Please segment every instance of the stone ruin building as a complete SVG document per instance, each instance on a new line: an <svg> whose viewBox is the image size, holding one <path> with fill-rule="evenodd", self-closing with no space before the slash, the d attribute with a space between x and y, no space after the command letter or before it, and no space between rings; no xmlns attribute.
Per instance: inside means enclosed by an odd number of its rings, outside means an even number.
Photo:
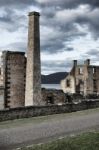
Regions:
<svg viewBox="0 0 99 150"><path fill-rule="evenodd" d="M4 51L2 52L0 72L0 109L4 109L7 108L7 109L19 107L30 106L46 105L59 104L64 104L65 102L66 96L65 98L65 93L80 93L86 95L96 93L94 94L99 94L99 76L98 78L99 71L99 67L97 66L91 66L90 64L90 60L86 60L84 64L85 65L78 65L76 60L74 61L74 65L68 76L63 80L61 81L61 85L63 90L48 90L42 89L41 91L41 74L40 53L40 39L39 22L39 18L40 14L37 12L30 12L29 15L28 39L28 45L27 58L25 57L25 53L16 51L17 52L8 51Z"/></svg>
<svg viewBox="0 0 99 150"><path fill-rule="evenodd" d="M26 63L26 59L24 55L26 55L22 52L12 52L6 51L8 52L3 52L3 60L4 68L3 66L4 70L4 80L5 96L5 107L9 108L12 107L16 107L23 106L24 104L25 82L25 73Z"/></svg>
<svg viewBox="0 0 99 150"><path fill-rule="evenodd" d="M37 12L30 12L29 14L29 18L28 37L28 43L27 60L24 52L20 52L4 51L2 54L1 66L0 71L0 109L8 108L12 108L26 106L40 105L41 103L41 71L40 66L41 68L40 61L40 43L39 24L39 18L40 14Z"/></svg>
<svg viewBox="0 0 99 150"><path fill-rule="evenodd" d="M77 60L74 60L73 68L71 70L67 77L61 81L61 86L64 93L72 93L70 94L76 93L81 94L85 96L94 94L99 95L99 66L90 65L90 61L88 58L84 63L83 65L79 65L77 64Z"/></svg>
<svg viewBox="0 0 99 150"><path fill-rule="evenodd" d="M40 39L39 22L39 18L40 14L37 12L30 12L29 15L28 37L28 46L27 57L25 57L25 53L24 52L12 51L3 51L2 54L1 58L0 77L0 109L4 109L7 108L7 109L19 107L29 106L57 104L64 103L64 93L60 90L61 91L53 90L45 90L44 87L41 91L41 73L40 54Z"/></svg>
<svg viewBox="0 0 99 150"><path fill-rule="evenodd" d="M25 91L25 78L26 62L25 53L23 52L18 52L4 51L2 54L2 65L1 69L2 69L1 75L2 79L2 83L0 84L2 88L2 90L0 90L1 94L3 93L2 100L2 107L8 108L19 107L24 105Z"/></svg>

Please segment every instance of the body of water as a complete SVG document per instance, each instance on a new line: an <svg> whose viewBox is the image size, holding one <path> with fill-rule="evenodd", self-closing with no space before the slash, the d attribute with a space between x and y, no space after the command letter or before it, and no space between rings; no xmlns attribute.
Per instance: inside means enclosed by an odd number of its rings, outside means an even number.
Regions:
<svg viewBox="0 0 99 150"><path fill-rule="evenodd" d="M42 88L51 89L61 89L61 88L60 84L42 84Z"/></svg>

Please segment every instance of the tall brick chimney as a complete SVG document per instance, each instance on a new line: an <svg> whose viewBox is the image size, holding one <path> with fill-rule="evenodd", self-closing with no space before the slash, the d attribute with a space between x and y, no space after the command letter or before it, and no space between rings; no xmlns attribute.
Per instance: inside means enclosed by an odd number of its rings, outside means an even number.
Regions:
<svg viewBox="0 0 99 150"><path fill-rule="evenodd" d="M41 15L37 12L30 12L29 15L29 19L28 36L28 44L27 59L26 76L26 81L25 102L25 106L41 105L41 71L40 54L40 38L39 21L39 17Z"/></svg>

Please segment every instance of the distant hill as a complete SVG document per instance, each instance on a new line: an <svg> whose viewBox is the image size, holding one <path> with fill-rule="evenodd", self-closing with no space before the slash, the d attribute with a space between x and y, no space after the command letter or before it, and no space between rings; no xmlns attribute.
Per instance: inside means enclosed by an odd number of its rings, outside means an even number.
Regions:
<svg viewBox="0 0 99 150"><path fill-rule="evenodd" d="M55 73L47 75L41 75L41 78L42 84L59 84L61 80L65 78L68 74L68 72L58 72L56 73Z"/></svg>

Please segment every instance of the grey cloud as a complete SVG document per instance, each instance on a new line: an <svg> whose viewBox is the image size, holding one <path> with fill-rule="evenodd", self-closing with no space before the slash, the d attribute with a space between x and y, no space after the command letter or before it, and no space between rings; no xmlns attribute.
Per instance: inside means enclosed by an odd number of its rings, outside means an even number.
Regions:
<svg viewBox="0 0 99 150"><path fill-rule="evenodd" d="M63 51L61 50L65 47L64 46L63 42L58 42L58 39L54 40L56 41L51 40L47 43L45 43L45 44L41 46L42 52L45 51L43 52L50 53L55 53L61 51Z"/></svg>
<svg viewBox="0 0 99 150"><path fill-rule="evenodd" d="M10 22L11 23L12 22L11 17L10 19L7 15L3 17L0 17L0 22Z"/></svg>
<svg viewBox="0 0 99 150"><path fill-rule="evenodd" d="M48 26L55 26L53 27L58 26L62 31L64 30L66 32L71 31L72 27L74 27L73 25L74 23L85 24L89 27L90 32L92 33L94 38L98 38L99 36L99 14L98 16L99 12L99 1L97 0L84 0L86 1L82 0L65 0L61 1L59 0L56 0L52 1L44 1L44 5L40 5L42 6L42 10L41 13L43 16L41 20L41 22L44 26L46 24ZM88 4L89 6L89 12L83 12L83 14L79 12L74 14L71 16L69 17L71 18L65 18L62 22L60 17L60 19L58 22L56 18L55 14L56 15L58 11L66 10L68 8L71 12L71 9L77 9L77 7L81 4ZM43 4L42 1L41 4Z"/></svg>
<svg viewBox="0 0 99 150"><path fill-rule="evenodd" d="M79 15L75 16L75 21L74 18L67 23L66 24L66 20L58 22L57 23L57 19L55 17L56 12L62 8L58 7L61 6L65 8L69 8L70 7L68 6L73 4L73 9L76 4L79 5L80 3L84 3L83 1L73 0L65 0L61 1L57 0L57 4L56 1L49 1L49 3L47 3L51 6L49 8L48 5L40 5L38 2L29 0L30 1L24 0L17 0L19 1L8 0L10 6L15 5L15 6L20 4L21 5L31 6L32 4L37 5L38 5L39 8L41 6L41 25L44 26L44 25L50 28L50 27L54 28L55 33L56 32L60 31L62 33L56 37L58 38L48 39L46 43L42 44L42 41L41 43L41 47L42 51L54 53L64 50L65 47L64 42L71 40L72 40L76 37L85 36L85 33L80 33L74 24L76 22L80 24L81 23L88 24L91 31L95 32L95 36L97 33L97 37L99 32L96 32L98 28L98 22L96 17L96 24L92 17L91 18L85 17L88 15L86 14L83 16ZM12 9L8 8L10 9L5 9L6 13L6 15L0 18L1 25L3 21L4 22L7 30L10 32L13 32L17 30L22 27L24 27L27 31L27 28L26 23L27 25L26 18L27 20L26 16L22 15L20 15L20 17L15 13L14 9ZM1 6L6 6L5 1L0 0L2 1L0 1ZM93 3L91 2L89 3L95 5L97 1L93 1ZM87 0L86 3L90 2ZM56 4L56 7L53 5ZM20 23L24 22L23 23L23 24ZM47 38L49 37L44 37ZM41 38L42 40L42 37ZM68 52L68 49L67 50Z"/></svg>
<svg viewBox="0 0 99 150"><path fill-rule="evenodd" d="M95 49L92 49L86 53L89 57L90 59L90 57L94 60L99 61L99 50Z"/></svg>
<svg viewBox="0 0 99 150"><path fill-rule="evenodd" d="M5 11L4 15L0 17L0 26L4 28L2 29L8 30L10 32L14 32L20 28L22 27L26 28L26 16L24 15L18 16L14 10L13 8L12 10L9 8L5 8L4 11ZM23 21L24 24L22 24Z"/></svg>
<svg viewBox="0 0 99 150"><path fill-rule="evenodd" d="M35 0L40 4L41 4L42 7L48 6L52 6L52 2L54 7L55 6L57 9L61 8L59 9L64 8L73 8L78 6L79 5L84 4L88 4L92 6L93 7L99 7L99 1L97 0L61 0L63 1L58 0L54 0L51 2L50 0L48 1L44 0L46 1L42 0L44 1L40 0Z"/></svg>
<svg viewBox="0 0 99 150"><path fill-rule="evenodd" d="M67 47L66 50L68 51L72 51L75 50L71 47Z"/></svg>
<svg viewBox="0 0 99 150"><path fill-rule="evenodd" d="M13 9L12 11L10 8L4 8L4 13L5 11L4 16L3 14L1 18L0 16L0 21L7 22L14 22L12 20L15 13Z"/></svg>
<svg viewBox="0 0 99 150"><path fill-rule="evenodd" d="M94 38L99 38L99 20L98 22L99 18L99 14L98 16L99 12L99 9L95 9L91 11L90 9L90 12L87 14L82 15L84 16L80 15L76 18L76 22L78 22L80 24L87 24L89 28L89 30L93 35Z"/></svg>
<svg viewBox="0 0 99 150"><path fill-rule="evenodd" d="M56 11L57 11L55 7L51 6L52 7L45 7L44 10L41 11L41 15L46 17L47 18L48 16L48 20L50 18L51 20L54 16Z"/></svg>
<svg viewBox="0 0 99 150"><path fill-rule="evenodd" d="M70 70L68 69L71 68L72 66L72 61L57 61L59 62L55 61L50 61L52 62L48 61L42 61L42 68L41 69L45 72L50 72L48 73L55 72L62 71L62 72Z"/></svg>
<svg viewBox="0 0 99 150"><path fill-rule="evenodd" d="M20 8L20 7L23 7L24 8L24 5L26 7L26 6L29 6L34 4L36 4L35 0L0 0L0 5L2 8L3 6L5 7L5 6L10 6L10 7L13 6L14 7L14 6L18 8L19 7ZM17 7L17 6L19 6Z"/></svg>
<svg viewBox="0 0 99 150"><path fill-rule="evenodd" d="M15 42L17 43L12 43L8 45L7 44L7 49L14 51L21 51L25 52L27 48L27 43L25 42Z"/></svg>
<svg viewBox="0 0 99 150"><path fill-rule="evenodd" d="M2 8L3 9L5 13L1 16L0 17L0 25L4 27L2 28L6 28L4 29L7 30L10 32L14 32L20 28L22 27L27 28L26 24L27 22L26 23L27 18L26 17L25 11L27 8L27 12L28 14L28 10L30 6L36 6L37 2L36 4L35 0L0 0L0 7L2 12ZM19 15L15 12L18 11L16 12L20 11L20 15Z"/></svg>
<svg viewBox="0 0 99 150"><path fill-rule="evenodd" d="M45 44L44 43L43 45L41 41L42 48L42 50L48 52L46 51L53 53L51 52L56 52L54 53L64 50L66 50L64 43L65 42L71 41L82 36L86 36L88 34L88 30L87 33L79 31L75 23L81 25L85 25L89 28L89 32L93 35L91 36L96 39L99 38L99 14L99 9L97 8L91 9L93 8L89 7L89 13L83 12L83 14L78 12L73 15L67 20L67 18L61 21L61 17L59 21L57 21L57 18L55 16L57 13L58 12L57 7L52 6L52 4L49 8L48 5L43 5L45 11L42 10L41 13L42 14L41 18L41 22L42 26L46 26L50 28L51 27L55 29L55 32L61 31L61 34L57 36L57 40L56 38L48 40ZM95 3L95 1L92 3L90 1L90 4L93 4L95 5L97 1ZM60 2L63 4L64 2L65 1ZM58 41L58 39L61 39L61 41ZM52 7L52 11L50 11L51 9ZM85 2L88 3L89 1ZM66 6L65 9L66 11ZM69 1L68 2L69 4Z"/></svg>
<svg viewBox="0 0 99 150"><path fill-rule="evenodd" d="M99 50L95 49L92 49L86 53L89 55L95 56L99 55Z"/></svg>
<svg viewBox="0 0 99 150"><path fill-rule="evenodd" d="M99 50L97 49L92 49L90 50L86 53L81 56L81 60L82 62L87 59L90 59L92 63L97 63L95 62L99 63Z"/></svg>
<svg viewBox="0 0 99 150"><path fill-rule="evenodd" d="M41 23L40 21L41 26L45 26L49 28L47 29L54 28L51 39L50 37L49 39L50 34L45 37L46 40L42 42L43 35L41 33L41 49L43 52L50 53L57 53L65 50L66 51L73 51L72 45L68 45L69 41L71 41L87 34L83 32L79 31L79 30L75 24L75 23L80 25L85 24L89 27L89 32L93 34L91 35L96 38L99 38L99 7L99 0L53 0L49 0L48 3L39 3L38 0L0 0L0 7L5 8L5 15L0 17L0 26L2 26L7 30L10 32L14 32L19 30L21 27L25 29L21 32L23 32L23 35L26 29L27 31L27 19L23 12L21 15L22 10L24 13L24 10L29 8L31 6L35 6L39 8L40 8L41 12ZM72 16L67 21L67 17L61 21L61 17L60 20L57 20L56 15L60 10L64 10L69 9L71 12L71 9L77 9L77 8L80 4L84 4L83 5L87 4L91 7L89 13L83 12L83 15L79 13L74 16ZM54 72L59 70L63 71L67 68L71 67L71 64L70 64L66 61L58 63L56 62L50 62L52 63L46 62L42 62L42 65L45 70L48 70L48 66L50 71L52 68ZM11 45L8 45L8 48L12 48L21 51L25 51L26 47L26 40L24 44L24 42L18 42L16 39L16 43L11 43ZM92 54L92 49L89 54L86 54L86 59L88 55L89 56L96 55L94 54L96 53ZM17 14L15 10L21 10L19 15ZM54 33L59 33L60 34L55 34L58 36L53 36ZM43 1L45 0L41 0L41 2Z"/></svg>
<svg viewBox="0 0 99 150"><path fill-rule="evenodd" d="M68 44L69 42L76 38L78 38L82 36L85 36L86 34L87 33L83 33L79 31L78 30L76 26L72 24L73 25L68 25L70 24L66 25L67 26L63 28L63 27L58 28L57 25L54 31L57 33L60 33L56 35L58 36L56 38L56 36L54 37L52 33L52 36L49 40L49 38L45 36L46 42L42 42L42 40L41 41L41 50L47 53L56 53L61 52L65 50L66 51L73 51L73 49L69 43L69 47ZM42 34L41 33L41 38L42 38ZM49 28L50 30L50 27Z"/></svg>

